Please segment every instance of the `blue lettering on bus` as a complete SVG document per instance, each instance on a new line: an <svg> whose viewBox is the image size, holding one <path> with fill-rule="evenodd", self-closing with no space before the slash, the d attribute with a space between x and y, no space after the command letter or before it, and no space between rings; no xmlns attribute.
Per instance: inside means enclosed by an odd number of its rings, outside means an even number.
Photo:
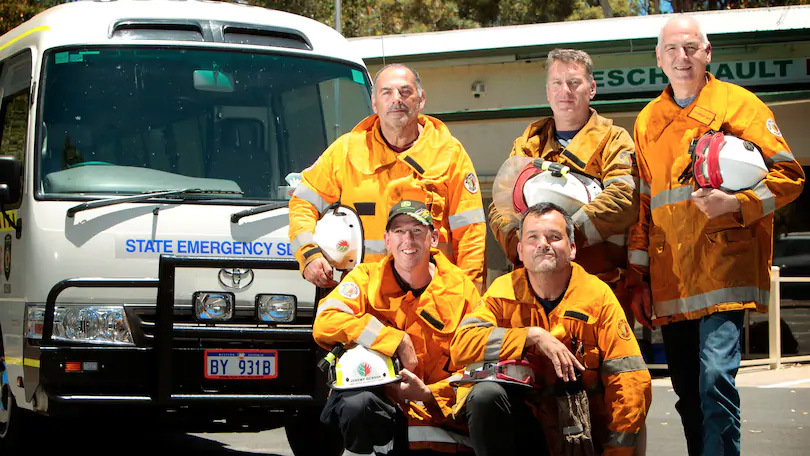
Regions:
<svg viewBox="0 0 810 456"><path fill-rule="evenodd" d="M270 242L256 241L252 242L207 240L178 239L174 240L156 239L124 239L124 252L130 254L154 254L171 253L205 255L221 255L255 257L293 257L291 245L286 242Z"/></svg>

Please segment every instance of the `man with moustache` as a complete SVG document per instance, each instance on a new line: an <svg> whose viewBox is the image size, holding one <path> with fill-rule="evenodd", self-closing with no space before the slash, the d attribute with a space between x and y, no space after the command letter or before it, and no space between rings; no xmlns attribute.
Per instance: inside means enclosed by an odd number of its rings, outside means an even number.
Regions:
<svg viewBox="0 0 810 456"><path fill-rule="evenodd" d="M606 284L574 262L577 251L574 236L574 223L564 210L551 203L541 203L530 207L521 220L517 251L523 266L495 280L483 297L483 303L463 319L451 343L451 361L457 365L525 359L543 367L536 380L542 390L539 395L529 395L516 387L493 382L483 382L459 387L456 412L467 418L474 450L478 456L542 453L544 444L524 400L532 402L544 429L550 450L555 455L560 436L557 403L552 394L546 394L558 380L573 381L578 370L582 371L582 385L588 393L594 445L598 454L631 456L651 402L651 380L637 343L614 294ZM568 350L573 346L575 354Z"/></svg>
<svg viewBox="0 0 810 456"><path fill-rule="evenodd" d="M467 441L463 424L451 417L456 394L448 378L459 370L449 359L449 346L452 335L466 313L480 301L480 295L470 279L435 248L440 238L429 211L422 202L405 200L391 207L383 239L389 254L380 262L362 264L350 271L340 284L319 305L313 331L315 342L327 349L338 343L346 345L359 344L388 356L398 356L404 368L400 372L403 381L374 389L341 391L333 390L321 416L322 422L337 424L343 435L347 453L352 455L391 454L409 449L454 452Z"/></svg>
<svg viewBox="0 0 810 456"><path fill-rule="evenodd" d="M638 213L638 201L635 182L634 145L631 137L625 129L613 124L612 120L601 116L589 105L596 93L596 83L593 77L593 62L585 51L570 49L554 49L548 55L546 93L554 116L532 123L514 142L510 157L523 157L540 158L568 166L572 171L595 178L605 188L596 198L571 216L576 228L580 262L587 272L594 274L609 284L626 311L628 318L632 318L629 292L624 285L623 273L626 266L626 231L636 220ZM517 229L521 214L500 209L493 203L489 208L490 227L512 264L520 265L516 246L518 242Z"/></svg>
<svg viewBox="0 0 810 456"><path fill-rule="evenodd" d="M745 309L768 311L774 211L796 198L802 192L804 176L775 122L772 111L752 93L736 85L718 80L706 70L712 58L712 45L694 17L679 14L668 20L661 30L656 48L657 63L669 78L669 86L640 112L634 127L640 179L640 212L638 224L631 229L629 241L630 285L634 285L633 308L637 320L648 326L660 324L673 387L678 397L676 407L681 416L689 455L740 455L740 398L734 380L741 362L740 335ZM720 131L754 143L760 150L770 173L751 189L730 194L718 189L695 188L693 182L678 178L692 169L691 142L710 131Z"/></svg>
<svg viewBox="0 0 810 456"><path fill-rule="evenodd" d="M302 180L290 202L290 221L289 236L303 275L308 281L322 288L331 288L337 284L332 278L332 269L313 239L315 225L323 211L331 204L338 201L355 209L362 220L366 263L378 261L386 255L383 238L387 207L402 199L416 199L424 201L436 222L439 236L438 247L450 261L459 266L480 289L485 281L485 220L478 180L470 156L440 120L420 114L426 103L426 95L418 75L412 68L399 64L391 64L380 70L374 78L372 105L375 114L361 121L351 132L340 137L322 154L318 161L302 173ZM386 191L390 188L399 189L393 194Z"/></svg>

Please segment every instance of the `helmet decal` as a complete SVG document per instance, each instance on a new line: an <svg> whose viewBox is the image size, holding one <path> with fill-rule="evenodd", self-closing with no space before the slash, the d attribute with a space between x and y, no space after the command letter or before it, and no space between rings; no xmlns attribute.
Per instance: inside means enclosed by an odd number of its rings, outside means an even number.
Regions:
<svg viewBox="0 0 810 456"><path fill-rule="evenodd" d="M348 241L344 239L345 240L340 240L336 245L336 250L343 253L347 252L349 248L349 243Z"/></svg>
<svg viewBox="0 0 810 456"><path fill-rule="evenodd" d="M372 372L372 368L371 365L366 362L362 362L364 363L359 364L357 370L358 375L365 377L369 376Z"/></svg>

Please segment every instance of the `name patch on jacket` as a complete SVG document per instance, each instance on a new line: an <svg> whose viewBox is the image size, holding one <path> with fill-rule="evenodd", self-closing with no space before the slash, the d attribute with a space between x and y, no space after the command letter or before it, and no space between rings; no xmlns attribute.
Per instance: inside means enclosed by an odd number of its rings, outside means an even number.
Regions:
<svg viewBox="0 0 810 456"><path fill-rule="evenodd" d="M423 310L420 314L426 321L436 328L436 329L441 330L443 329L445 325L440 321L431 315L427 312L427 311Z"/></svg>
<svg viewBox="0 0 810 456"><path fill-rule="evenodd" d="M567 310L564 314L564 317L569 317L577 319L587 323L589 319L589 316L583 313L571 310Z"/></svg>

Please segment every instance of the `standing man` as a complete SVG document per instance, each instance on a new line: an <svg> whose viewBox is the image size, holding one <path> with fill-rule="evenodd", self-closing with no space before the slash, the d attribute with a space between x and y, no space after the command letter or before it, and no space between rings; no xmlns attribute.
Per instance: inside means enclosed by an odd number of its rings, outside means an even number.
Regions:
<svg viewBox="0 0 810 456"><path fill-rule="evenodd" d="M529 208L521 221L517 251L523 266L495 280L484 295L483 303L462 320L450 346L452 363L467 365L478 362L493 362L526 359L543 367L538 386L543 388L536 403L552 454L560 456L558 450L566 430L559 428L557 402L547 391L552 390L557 380L572 381L582 371L582 384L589 397L593 439L598 455L632 455L651 402L651 380L633 333L615 296L606 284L573 262L577 254L572 220L562 209L552 203L539 203ZM537 423L525 418L525 393L494 382L481 382L470 389L459 387L459 404L466 398L466 411L472 442L477 455L544 454L542 438L530 426Z"/></svg>
<svg viewBox="0 0 810 456"><path fill-rule="evenodd" d="M439 249L481 289L485 276L484 258L486 226L478 179L469 155L439 119L420 114L424 107L426 96L417 73L406 65L392 64L380 69L374 80L372 104L375 114L363 120L351 132L340 137L324 152L317 162L302 173L302 180L290 202L290 223L289 236L303 275L308 281L322 288L331 288L337 284L332 278L332 269L313 240L315 224L328 206L337 201L354 208L362 220L366 263L377 261L386 255L383 239L387 208L403 199L417 199L425 202L438 227Z"/></svg>
<svg viewBox="0 0 810 456"><path fill-rule="evenodd" d="M633 308L637 319L646 325L661 325L669 371L678 400L676 406L683 423L689 455L740 455L740 398L734 381L741 360L740 335L745 309L768 310L770 280L769 269L772 253L773 211L799 196L805 178L774 120L773 112L752 93L734 84L720 81L705 70L712 57L712 46L694 18L680 14L670 19L660 32L656 53L657 60L671 84L638 115L635 131L641 187L639 223L632 228L629 242L630 284L637 283L633 291ZM695 189L692 182L679 183L680 174L691 167L690 143L710 130L720 131L754 143L760 148L770 173L753 188L732 194L716 189Z"/></svg>
<svg viewBox="0 0 810 456"><path fill-rule="evenodd" d="M554 161L569 167L572 171L595 178L602 184L604 191L572 216L576 227L580 262L586 271L597 276L609 284L625 308L629 319L632 314L629 309L629 292L625 290L623 274L626 263L626 231L637 220L638 200L634 178L637 173L634 162L634 144L628 132L600 115L589 105L596 93L596 83L593 77L593 62L585 51L569 49L554 49L548 55L546 92L554 117L542 119L530 125L521 137L515 140L510 156L523 156ZM500 212L493 203L489 212L491 229L511 262L518 266L517 242L517 224L521 214Z"/></svg>
<svg viewBox="0 0 810 456"><path fill-rule="evenodd" d="M398 356L403 366L401 382L382 390L332 391L321 418L326 423L336 423L342 431L348 455L399 454L406 449L455 452L459 443L469 442L458 430L464 427L451 417L456 395L449 378L459 369L449 359L450 340L465 314L481 300L477 289L464 273L435 248L440 237L429 212L422 202L405 200L391 208L383 240L389 253L381 262L361 264L350 272L337 287L319 305L313 331L314 340L325 349L339 343L349 346L355 343L389 356Z"/></svg>

